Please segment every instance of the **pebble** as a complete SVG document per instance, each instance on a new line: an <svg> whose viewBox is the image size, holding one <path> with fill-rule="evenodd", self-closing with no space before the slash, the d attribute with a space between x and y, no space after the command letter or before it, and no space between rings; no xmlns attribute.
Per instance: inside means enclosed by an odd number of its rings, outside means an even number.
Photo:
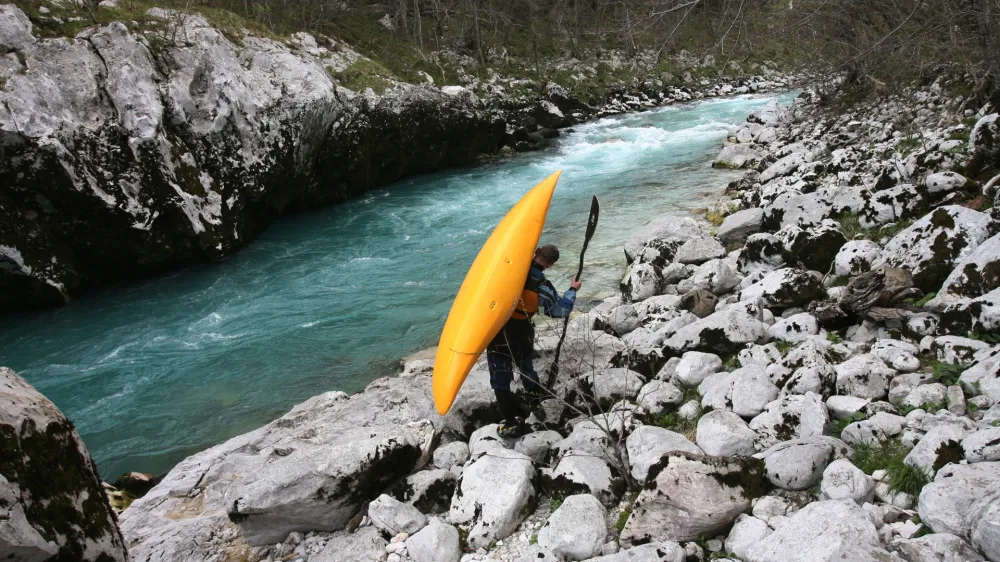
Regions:
<svg viewBox="0 0 1000 562"><path fill-rule="evenodd" d="M388 556L386 560L388 562L401 562L401 558L398 554L394 553Z"/></svg>
<svg viewBox="0 0 1000 562"><path fill-rule="evenodd" d="M389 541L392 543L400 543L404 541L409 537L408 533L404 532L401 532L395 536Z"/></svg>

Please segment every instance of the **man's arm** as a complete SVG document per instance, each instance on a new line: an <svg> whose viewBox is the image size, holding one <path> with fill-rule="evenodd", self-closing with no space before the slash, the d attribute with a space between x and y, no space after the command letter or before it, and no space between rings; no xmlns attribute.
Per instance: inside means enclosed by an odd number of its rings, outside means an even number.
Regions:
<svg viewBox="0 0 1000 562"><path fill-rule="evenodd" d="M576 295L576 290L580 285L579 281L574 281L570 288L560 297L558 293L550 282L546 280L541 285L538 290L540 307L545 314L554 318L563 318L568 317L574 306Z"/></svg>

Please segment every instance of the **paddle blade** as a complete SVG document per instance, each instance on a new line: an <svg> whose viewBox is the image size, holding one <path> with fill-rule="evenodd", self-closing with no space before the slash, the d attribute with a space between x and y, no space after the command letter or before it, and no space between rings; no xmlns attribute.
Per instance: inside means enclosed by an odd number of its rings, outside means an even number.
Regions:
<svg viewBox="0 0 1000 562"><path fill-rule="evenodd" d="M585 236L584 249L586 247L596 230L599 218L600 207L599 202L597 197L593 195L591 209Z"/></svg>

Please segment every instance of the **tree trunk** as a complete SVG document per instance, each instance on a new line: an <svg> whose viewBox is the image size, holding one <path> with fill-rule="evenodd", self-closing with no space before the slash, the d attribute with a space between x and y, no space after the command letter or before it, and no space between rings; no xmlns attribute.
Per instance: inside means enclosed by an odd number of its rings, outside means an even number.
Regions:
<svg viewBox="0 0 1000 562"><path fill-rule="evenodd" d="M479 24L479 0L470 0L473 8L473 25L476 49L480 63L484 68L486 65L482 42Z"/></svg>
<svg viewBox="0 0 1000 562"><path fill-rule="evenodd" d="M419 0L413 0L414 8L415 29L415 33L417 38L418 45L422 53L424 48L423 44L422 35L422 23L420 9L419 4Z"/></svg>
<svg viewBox="0 0 1000 562"><path fill-rule="evenodd" d="M529 10L529 21L531 37L533 55L536 79L540 79L540 71L538 55L536 30L535 23L535 7L534 0L527 0Z"/></svg>

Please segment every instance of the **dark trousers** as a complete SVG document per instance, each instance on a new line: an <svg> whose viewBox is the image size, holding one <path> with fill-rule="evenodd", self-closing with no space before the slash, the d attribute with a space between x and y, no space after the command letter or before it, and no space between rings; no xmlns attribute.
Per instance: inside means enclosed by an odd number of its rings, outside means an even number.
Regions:
<svg viewBox="0 0 1000 562"><path fill-rule="evenodd" d="M541 391L538 376L533 366L534 329L530 321L511 318L487 348L487 360L490 373L491 386L495 393L499 410L506 423L512 425L517 423L517 416L522 413L515 395L511 392L510 387L513 377L513 370L515 365L521 373L521 381L527 391Z"/></svg>

